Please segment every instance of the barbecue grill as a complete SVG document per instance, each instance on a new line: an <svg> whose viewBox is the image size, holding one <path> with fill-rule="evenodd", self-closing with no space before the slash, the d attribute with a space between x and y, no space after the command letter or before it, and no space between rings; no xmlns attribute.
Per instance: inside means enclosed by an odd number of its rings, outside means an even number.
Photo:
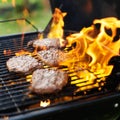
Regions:
<svg viewBox="0 0 120 120"><path fill-rule="evenodd" d="M1 36L0 39L0 119L21 120L33 119L58 120L65 119L66 117L70 117L73 119L75 119L79 117L81 120L107 120L111 119L112 120L117 117L120 113L120 98L119 87L120 81L119 83L120 73L119 69L120 67L120 57L116 56L111 59L109 64L113 64L115 66L114 67L111 74L106 78L106 82L105 86L103 86L101 90L98 90L98 88L91 89L90 91L79 91L77 86L76 88L76 86L69 83L64 87L62 91L59 92L54 94L44 95L39 95L33 94L29 92L30 80L29 82L30 76L28 76L22 75L18 73L11 73L7 70L6 65L6 61L11 57L18 51L22 49L23 49L31 51L34 49L27 47L27 43L31 40L39 39L38 38L39 34L46 33L49 28L48 25L43 32L39 32L36 27L32 25L36 30L36 32L32 32L23 34L18 34L5 36ZM60 0L52 0L50 1L51 5L53 11L55 7L61 7L61 10L69 12L71 10L67 11L67 9L68 1ZM76 27L74 30L74 22L70 25L69 22L71 22L72 23L72 21L68 21L68 19L71 15L70 13L68 17L65 20L65 35L67 35L79 29ZM50 100L50 104L48 106L44 107L39 104L42 102L46 102ZM69 75L74 77L74 71L72 72L68 71L67 68L63 67L59 69L61 69L66 70L69 74ZM89 22L89 25L94 18L93 16ZM88 26L88 23L84 23L85 26ZM4 50L6 50L7 54L4 54ZM82 23L78 23L82 25L84 24ZM10 22L12 20L8 20L7 22L9 21ZM21 43L21 39L22 41L22 46Z"/></svg>

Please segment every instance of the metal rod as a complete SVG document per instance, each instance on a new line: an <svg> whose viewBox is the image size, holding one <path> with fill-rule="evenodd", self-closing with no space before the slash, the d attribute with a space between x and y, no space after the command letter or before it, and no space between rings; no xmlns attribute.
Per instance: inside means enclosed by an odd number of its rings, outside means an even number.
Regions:
<svg viewBox="0 0 120 120"><path fill-rule="evenodd" d="M0 23L9 22L13 22L19 20L24 20L29 24L38 32L39 31L37 27L30 22L30 21L25 18L19 18L15 19L10 19L4 20L0 20Z"/></svg>

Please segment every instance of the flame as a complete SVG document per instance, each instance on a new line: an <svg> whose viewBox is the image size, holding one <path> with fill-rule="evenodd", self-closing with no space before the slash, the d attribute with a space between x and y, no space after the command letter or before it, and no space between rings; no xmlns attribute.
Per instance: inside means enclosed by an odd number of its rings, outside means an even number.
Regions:
<svg viewBox="0 0 120 120"><path fill-rule="evenodd" d="M50 100L48 99L44 101L40 101L40 105L41 107L45 107L49 105L50 105Z"/></svg>
<svg viewBox="0 0 120 120"><path fill-rule="evenodd" d="M103 86L103 83L101 86L100 82L103 81L105 82L105 77L111 74L112 68L113 70L113 65L108 65L109 60L114 56L120 55L119 54L120 44L120 40L114 41L113 42L115 35L116 37L116 32L117 28L120 28L120 20L119 20L116 18L112 17L108 17L108 18L99 19L95 19L90 27L86 28L85 27L78 33L72 34L66 37L68 43L67 47L71 47L74 43L76 44L75 47L72 47L72 50L68 51L65 61L64 61L60 63L62 65L66 65L68 68L70 70L79 71L75 73L79 79L76 81L74 81L74 78L71 82L71 84L76 84L77 82L77 86L81 87L81 90L91 89L91 88ZM100 24L100 29L98 29L94 26L97 24ZM107 29L111 31L111 34L107 33ZM79 83L83 81L85 82L81 83ZM78 70L81 69L83 70ZM96 80L99 79L98 81Z"/></svg>
<svg viewBox="0 0 120 120"><path fill-rule="evenodd" d="M106 17L108 18L99 19L95 19L90 27L85 27L80 31L77 33L72 34L66 37L66 39L67 43L65 56L62 57L65 59L58 64L61 65L67 66L67 69L74 72L75 76L70 75L71 79L71 84L76 84L74 85L78 86L80 91L84 91L89 90L93 88L98 88L100 91L105 84L106 82L106 77L110 75L112 71L113 67L114 66L108 64L110 60L113 56L119 56L120 47L120 40L114 41L115 36L117 35L116 30L117 32L117 28L120 28L120 20L114 17ZM62 44L64 33L63 29L64 25L63 17L64 18L66 14L67 13L62 13L57 7L53 15L53 18L50 30L47 37L50 38L58 38L61 40L61 44ZM26 54L30 55L37 52L37 47L33 53L32 53L22 50L15 54L17 55ZM40 102L40 106L46 106L50 104L50 103L49 99L48 101L42 101ZM39 39L42 40L43 36L42 34L40 37L39 35ZM100 25L99 29L98 27L97 29L96 25ZM68 49L71 48L71 50Z"/></svg>
<svg viewBox="0 0 120 120"><path fill-rule="evenodd" d="M10 49L6 50L6 48L3 52L4 55L11 55L12 53L12 51Z"/></svg>
<svg viewBox="0 0 120 120"><path fill-rule="evenodd" d="M48 38L59 38L60 42L60 45L61 47L64 46L64 41L66 40L63 39L64 33L63 26L64 28L64 23L63 19L66 15L67 13L64 12L63 14L59 8L55 8L55 10L52 17L52 23L51 24L49 33L47 35ZM43 36L44 36L42 32L39 36L38 34L38 39L41 40L43 40ZM37 48L36 47L35 52L37 52Z"/></svg>
<svg viewBox="0 0 120 120"><path fill-rule="evenodd" d="M32 75L27 75L26 77L26 81L29 82L31 82L32 78Z"/></svg>
<svg viewBox="0 0 120 120"><path fill-rule="evenodd" d="M28 51L25 50L21 50L15 53L16 56L25 55L31 55L33 54Z"/></svg>
<svg viewBox="0 0 120 120"><path fill-rule="evenodd" d="M49 32L47 37L50 38L59 38L60 40L60 41L61 47L64 40L63 39L64 30L63 32L64 23L63 19L66 15L68 13L62 13L60 9L57 8L56 7L53 15L53 18L50 30L50 32Z"/></svg>

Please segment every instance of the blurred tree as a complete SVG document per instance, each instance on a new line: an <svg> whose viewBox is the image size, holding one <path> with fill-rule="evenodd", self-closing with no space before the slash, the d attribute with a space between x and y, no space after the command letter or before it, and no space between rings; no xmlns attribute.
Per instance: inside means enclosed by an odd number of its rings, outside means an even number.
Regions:
<svg viewBox="0 0 120 120"><path fill-rule="evenodd" d="M32 2L29 0L22 0L21 4L17 4L16 6L17 12L23 12L24 9L26 9L30 12L32 12L32 10L37 9L39 6L38 2Z"/></svg>
<svg viewBox="0 0 120 120"><path fill-rule="evenodd" d="M50 9L50 5L49 0L41 0L41 4L42 3L45 10L46 10Z"/></svg>

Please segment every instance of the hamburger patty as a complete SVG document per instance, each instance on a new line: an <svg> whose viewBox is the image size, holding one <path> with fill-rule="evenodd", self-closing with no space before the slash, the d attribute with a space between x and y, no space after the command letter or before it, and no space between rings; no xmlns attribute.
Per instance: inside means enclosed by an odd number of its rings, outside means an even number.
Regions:
<svg viewBox="0 0 120 120"><path fill-rule="evenodd" d="M52 48L48 49L50 50L43 50L38 52L37 54L40 59L45 63L50 66L54 67L59 66L59 63L63 61L65 56L65 52L62 51L58 49Z"/></svg>
<svg viewBox="0 0 120 120"><path fill-rule="evenodd" d="M61 70L55 69L38 69L34 71L32 76L32 80L31 89L32 91L38 94L45 94L52 93L56 91L60 91L68 82L68 76L66 72Z"/></svg>
<svg viewBox="0 0 120 120"><path fill-rule="evenodd" d="M30 46L32 44L33 47L43 50L46 50L53 47L56 48L60 48L65 47L66 41L64 40L62 40L62 44L60 44L60 39L56 38L45 38L41 40L38 40L40 39L28 42L27 46Z"/></svg>
<svg viewBox="0 0 120 120"><path fill-rule="evenodd" d="M14 56L7 61L6 63L7 67L10 72L17 72L24 73L28 73L36 68L39 68L37 67L42 68L43 66L44 65L40 62L38 62L38 60L30 56L26 55L23 55L19 56Z"/></svg>

